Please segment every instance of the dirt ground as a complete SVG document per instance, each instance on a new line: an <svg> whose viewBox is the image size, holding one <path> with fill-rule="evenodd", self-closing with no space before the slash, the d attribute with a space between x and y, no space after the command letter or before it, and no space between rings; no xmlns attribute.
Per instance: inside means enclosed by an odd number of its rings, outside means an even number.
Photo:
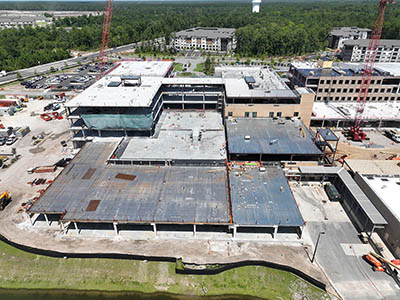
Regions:
<svg viewBox="0 0 400 300"><path fill-rule="evenodd" d="M391 155L396 154L400 155L400 150L398 147L388 148L366 148L354 145L350 143L346 142L340 142L338 146L338 150L336 156L337 158L344 154L349 155L351 159L367 159L384 160Z"/></svg>

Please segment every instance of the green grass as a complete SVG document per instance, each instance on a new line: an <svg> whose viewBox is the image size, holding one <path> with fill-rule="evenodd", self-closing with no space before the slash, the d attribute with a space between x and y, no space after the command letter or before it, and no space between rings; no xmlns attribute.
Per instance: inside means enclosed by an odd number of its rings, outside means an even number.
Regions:
<svg viewBox="0 0 400 300"><path fill-rule="evenodd" d="M132 291L148 293L159 292L166 292L184 295L202 295L202 286L207 287L209 295L235 294L242 295L250 295L270 299L293 299L293 295L302 295L314 300L323 299L328 299L327 294L290 273L258 266L242 267L224 272L217 275L179 275L175 273L175 263L148 262L125 260L97 259L67 259L51 258L27 253L14 248L0 241L0 288L19 289L58 289L81 290L118 291Z"/></svg>
<svg viewBox="0 0 400 300"><path fill-rule="evenodd" d="M182 73L178 73L177 76L178 77L192 77L196 74L189 72L180 72Z"/></svg>
<svg viewBox="0 0 400 300"><path fill-rule="evenodd" d="M199 72L204 72L204 63L200 63L199 65L198 63L194 69L194 71Z"/></svg>
<svg viewBox="0 0 400 300"><path fill-rule="evenodd" d="M174 70L177 71L182 72L183 68L183 64L179 63L175 63L177 64L174 64Z"/></svg>

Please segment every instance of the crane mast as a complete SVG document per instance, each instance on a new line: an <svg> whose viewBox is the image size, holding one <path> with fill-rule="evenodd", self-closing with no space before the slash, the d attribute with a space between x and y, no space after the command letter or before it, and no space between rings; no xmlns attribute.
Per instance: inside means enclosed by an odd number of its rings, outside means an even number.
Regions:
<svg viewBox="0 0 400 300"><path fill-rule="evenodd" d="M354 123L353 127L351 127L350 132L351 139L355 141L362 141L366 139L366 134L361 128L363 115L365 108L366 101L369 87L371 80L374 65L377 53L377 49L379 45L381 36L385 12L387 4L394 3L394 0L380 0L379 5L378 11L369 43L367 50L365 54L365 61L361 83L358 96L357 105Z"/></svg>
<svg viewBox="0 0 400 300"><path fill-rule="evenodd" d="M102 30L102 38L100 50L99 61L99 70L98 68L99 73L96 79L100 79L103 75L104 70L105 56L104 52L108 45L108 43L110 32L111 25L112 11L112 0L107 0L106 6L104 12L104 18Z"/></svg>

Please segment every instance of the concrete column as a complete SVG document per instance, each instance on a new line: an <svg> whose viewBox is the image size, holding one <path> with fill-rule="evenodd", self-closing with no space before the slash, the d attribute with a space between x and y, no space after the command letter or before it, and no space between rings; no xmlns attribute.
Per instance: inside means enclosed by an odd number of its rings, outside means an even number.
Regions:
<svg viewBox="0 0 400 300"><path fill-rule="evenodd" d="M234 226L231 228L233 229L232 238L235 238L237 233L237 228L238 227Z"/></svg>
<svg viewBox="0 0 400 300"><path fill-rule="evenodd" d="M48 226L50 227L50 223L48 219L47 214L44 214L44 216Z"/></svg>
<svg viewBox="0 0 400 300"><path fill-rule="evenodd" d="M197 227L196 229L196 224L194 224L193 227L193 236L196 237L196 233Z"/></svg>
<svg viewBox="0 0 400 300"><path fill-rule="evenodd" d="M273 227L274 229L273 238L275 239L277 235L278 231L278 225L274 225Z"/></svg>
<svg viewBox="0 0 400 300"><path fill-rule="evenodd" d="M79 229L77 224L75 221L74 224L76 230L79 235L80 233L80 229Z"/></svg>
<svg viewBox="0 0 400 300"><path fill-rule="evenodd" d="M325 122L325 118L324 120L323 118L322 125L321 127L324 127Z"/></svg>
<svg viewBox="0 0 400 300"><path fill-rule="evenodd" d="M29 213L27 213L25 212L26 215L29 221L31 226L33 226L33 223Z"/></svg>
<svg viewBox="0 0 400 300"><path fill-rule="evenodd" d="M102 135L101 134L101 130L98 130L98 134L100 138Z"/></svg>
<svg viewBox="0 0 400 300"><path fill-rule="evenodd" d="M118 228L118 223L117 222L113 222L113 224L114 230L117 236L119 235Z"/></svg>
<svg viewBox="0 0 400 300"><path fill-rule="evenodd" d="M63 222L61 222L62 229L63 231L63 235L66 235L66 230L65 226Z"/></svg>
<svg viewBox="0 0 400 300"><path fill-rule="evenodd" d="M302 239L303 237L304 229L304 225L302 226L300 226L300 233L299 238Z"/></svg>
<svg viewBox="0 0 400 300"><path fill-rule="evenodd" d="M153 231L155 235L156 239L157 237L157 231L156 224L155 223L151 223L151 224L153 227Z"/></svg>

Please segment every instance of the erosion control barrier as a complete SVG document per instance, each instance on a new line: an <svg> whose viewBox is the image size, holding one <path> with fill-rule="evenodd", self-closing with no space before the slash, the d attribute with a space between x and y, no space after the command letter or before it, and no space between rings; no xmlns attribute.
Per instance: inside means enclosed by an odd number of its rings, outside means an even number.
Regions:
<svg viewBox="0 0 400 300"><path fill-rule="evenodd" d="M262 266L276 269L289 272L316 286L324 291L326 288L326 284L314 278L295 268L288 266L266 261L251 260L247 260L238 262L212 265L212 264L207 265L189 264L199 267L194 269L190 268L185 268L185 263L180 260L182 259L176 259L176 265L175 270L177 274L198 275L215 275L225 271L240 267L249 266ZM204 266L204 268L200 268Z"/></svg>
<svg viewBox="0 0 400 300"><path fill-rule="evenodd" d="M239 262L214 265L206 265L204 269L189 269L184 267L184 264L180 258L172 257L134 255L130 254L112 253L67 253L37 248L32 247L13 242L0 234L0 241L1 241L13 247L26 252L38 255L56 258L75 258L88 259L92 258L109 259L139 260L143 261L166 262L175 263L175 270L176 274L199 275L215 275L225 271L244 266L263 266L289 272L316 286L321 289L325 290L326 286L324 283L306 274L299 270L292 267L275 263L264 261L252 261L248 260ZM201 267L204 265L189 264Z"/></svg>

